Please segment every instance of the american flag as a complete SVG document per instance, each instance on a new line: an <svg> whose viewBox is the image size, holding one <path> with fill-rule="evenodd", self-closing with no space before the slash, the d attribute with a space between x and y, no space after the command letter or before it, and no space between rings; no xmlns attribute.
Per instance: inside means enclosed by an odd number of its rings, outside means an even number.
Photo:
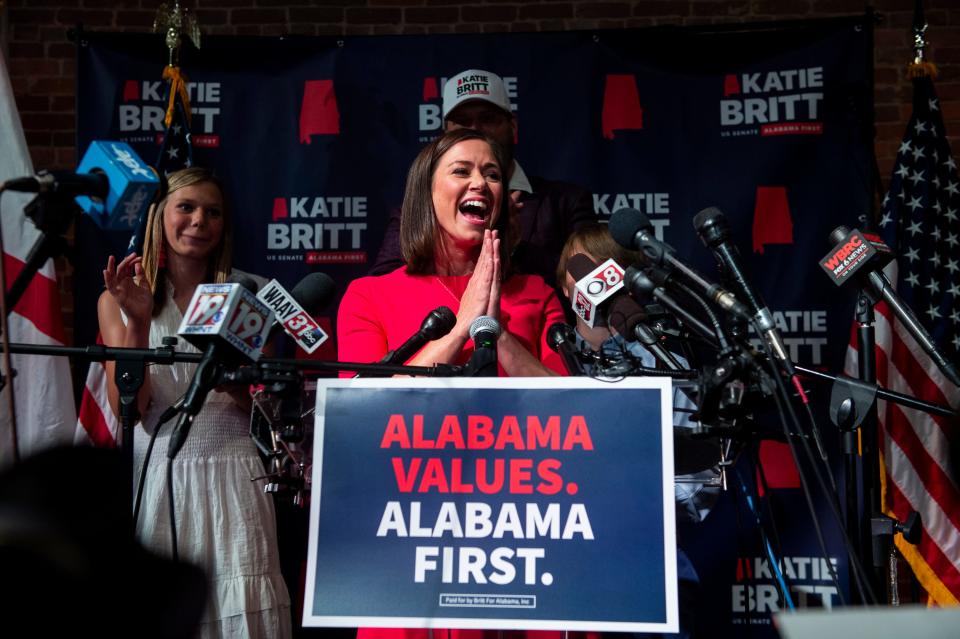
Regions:
<svg viewBox="0 0 960 639"><path fill-rule="evenodd" d="M160 153L156 165L157 170L166 175L174 171L193 166L193 153L190 127L192 115L187 86L187 78L181 74L178 68L167 66L163 78L171 80L168 89L168 110L165 117L166 130L163 136Z"/></svg>
<svg viewBox="0 0 960 639"><path fill-rule="evenodd" d="M897 156L889 190L883 202L879 232L898 258L887 270L901 298L911 307L948 361L957 362L960 343L960 178L946 138L939 103L930 77L914 78L913 112ZM956 605L960 596L960 495L955 467L951 466L951 445L959 445L956 419L952 425L948 419L881 401L878 405L881 464L881 497L884 511L902 522L912 509L920 513L924 528L921 542L914 547L897 535L895 543L935 605ZM960 407L960 389L947 379L897 320L886 304L878 304L876 316L877 381L883 387L956 408ZM847 374L856 374L856 343L848 350Z"/></svg>
<svg viewBox="0 0 960 639"><path fill-rule="evenodd" d="M163 73L164 79L169 80L166 101L168 105L164 121L166 128L161 138L161 147L154 167L163 178L175 171L193 166L192 136L190 131L191 113L186 77L180 72L179 67L167 66ZM147 210L141 216L127 251L141 254L146 230Z"/></svg>
<svg viewBox="0 0 960 639"><path fill-rule="evenodd" d="M158 173L162 176L193 165L193 152L190 128L191 112L186 80L177 67L167 66L163 73L164 79L168 80L166 128L160 139L160 150L155 166ZM108 403L106 372L102 362L91 362L88 372L78 416L76 442L91 442L97 446L114 446L118 440L119 424ZM142 254L146 228L147 212L143 212L130 241L127 251ZM98 334L98 344L103 342Z"/></svg>

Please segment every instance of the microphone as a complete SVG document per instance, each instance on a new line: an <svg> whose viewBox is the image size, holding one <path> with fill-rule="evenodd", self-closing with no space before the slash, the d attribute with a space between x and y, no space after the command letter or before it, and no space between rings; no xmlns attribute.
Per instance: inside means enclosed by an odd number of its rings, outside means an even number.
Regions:
<svg viewBox="0 0 960 639"><path fill-rule="evenodd" d="M629 296L624 295L616 298L612 303L608 314L611 326L626 339L638 341L662 363L671 370L681 370L681 366L674 356L660 342L657 335L646 323L647 315L646 311Z"/></svg>
<svg viewBox="0 0 960 639"><path fill-rule="evenodd" d="M245 272L233 269L227 280L227 284L238 284L244 290L252 294L256 295L258 291L259 286L255 279Z"/></svg>
<svg viewBox="0 0 960 639"><path fill-rule="evenodd" d="M456 316L448 306L441 306L429 312L422 322L420 328L402 344L396 349L388 352L378 363L392 365L401 365L405 363L422 348L427 342L436 340L448 334L456 324ZM378 373L357 373L353 378L385 376Z"/></svg>
<svg viewBox="0 0 960 639"><path fill-rule="evenodd" d="M603 311L613 296L623 288L623 270L612 258L607 260L598 266L590 257L581 253L571 255L567 263L567 272L575 282L574 290L571 296L571 306L575 313L591 328L605 325L606 320L603 316Z"/></svg>
<svg viewBox="0 0 960 639"><path fill-rule="evenodd" d="M313 318L335 297L336 285L330 277L322 273L312 273L305 276L289 293L275 279L270 281L257 293L257 298L264 303L275 313L277 323L271 327L271 331L280 327L291 336L298 346L307 353L312 353L329 337Z"/></svg>
<svg viewBox="0 0 960 639"><path fill-rule="evenodd" d="M642 254L649 265L660 266L679 272L703 294L727 312L744 319L750 319L751 315L748 306L739 301L732 293L707 280L695 270L676 257L673 248L655 237L652 224L644 213L635 209L624 208L616 211L611 215L609 226L611 235L617 243L628 249L638 251Z"/></svg>
<svg viewBox="0 0 960 639"><path fill-rule="evenodd" d="M834 246L826 256L820 260L820 265L837 286L841 286L859 271L861 275L854 279L866 279L873 283L880 283L878 279L874 282L870 275L875 273L880 278L886 279L881 270L894 258L892 250L876 235L863 233L856 229L851 231L848 227L840 225L830 233L829 240Z"/></svg>
<svg viewBox="0 0 960 639"><path fill-rule="evenodd" d="M851 278L856 279L872 294L873 300L885 300L899 321L953 384L960 385L960 374L955 366L939 351L933 338L923 326L908 305L902 301L882 270L885 265L893 259L893 251L877 236L839 226L830 233L830 242L836 245L820 262L821 267L826 271L836 285L841 286Z"/></svg>
<svg viewBox="0 0 960 639"><path fill-rule="evenodd" d="M88 174L76 173L65 171L54 171L40 170L36 176L31 176L11 179L3 183L4 190L41 194L50 193L68 196L86 195L100 199L105 199L109 192L109 182L107 177L101 172Z"/></svg>
<svg viewBox="0 0 960 639"><path fill-rule="evenodd" d="M474 319L470 326L469 333L474 342L475 350L469 361L465 370L465 375L475 377L498 376L496 343L502 331L499 321L490 316L482 315Z"/></svg>
<svg viewBox="0 0 960 639"><path fill-rule="evenodd" d="M682 306L678 301L659 284L655 282L643 271L632 266L626 269L624 280L628 290L632 296L642 298L648 295L652 296L692 329L712 345L718 345L718 336L716 332Z"/></svg>
<svg viewBox="0 0 960 639"><path fill-rule="evenodd" d="M254 295L256 284L247 274L235 273L231 278L234 282L221 284L202 284L197 287L178 330L178 334L204 352L182 401L181 415L171 434L167 455L172 460L183 446L194 418L200 411L208 393L218 382L224 365L258 360L274 317L273 312Z"/></svg>
<svg viewBox="0 0 960 639"><path fill-rule="evenodd" d="M142 161L127 143L112 141L95 141L90 144L75 172L56 171L50 172L42 171L35 176L12 179L3 184L6 190L58 194L69 197L76 197L76 201L85 214L89 215L101 228L108 230L131 230L136 226L142 213L148 208L160 186L160 182L154 170Z"/></svg>
<svg viewBox="0 0 960 639"><path fill-rule="evenodd" d="M713 252L721 270L739 291L749 309L751 321L755 323L761 334L771 347L774 353L784 364L792 378L794 374L793 367L771 313L758 292L753 289L742 267L739 252L735 244L731 241L729 225L723 213L717 207L709 207L696 214L693 221L693 225L705 246Z"/></svg>
<svg viewBox="0 0 960 639"><path fill-rule="evenodd" d="M387 364L403 364L421 349L427 342L436 340L448 334L456 324L456 316L448 306L441 306L429 312L422 322L419 330L410 337L399 347L385 356L380 363Z"/></svg>
<svg viewBox="0 0 960 639"><path fill-rule="evenodd" d="M578 357L577 353L574 329L570 326L562 322L558 322L551 325L548 329L547 337L549 346L560 355L568 374L572 376L581 376L585 375L582 363Z"/></svg>

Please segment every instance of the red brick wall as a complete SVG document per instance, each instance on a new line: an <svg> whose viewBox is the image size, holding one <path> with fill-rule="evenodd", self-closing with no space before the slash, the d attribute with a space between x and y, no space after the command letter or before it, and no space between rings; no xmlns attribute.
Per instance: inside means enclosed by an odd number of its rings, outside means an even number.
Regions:
<svg viewBox="0 0 960 639"><path fill-rule="evenodd" d="M863 12L866 3L854 0L583 0L578 2L563 0L308 0L182 0L181 5L195 9L204 33L214 35L344 34L348 35L523 31L625 28L667 24L685 25L810 18L857 14ZM81 22L87 30L149 31L159 0L0 0L6 11L10 75L31 153L36 168L70 168L76 163L74 103L74 46L67 38L67 29ZM876 148L882 177L887 180L910 110L910 86L905 73L906 64L912 60L911 28L914 0L878 0L874 7L884 18L875 31L875 70ZM929 58L941 69L937 87L955 155L960 147L960 3L956 0L925 0ZM67 325L72 325L69 268L60 266Z"/></svg>

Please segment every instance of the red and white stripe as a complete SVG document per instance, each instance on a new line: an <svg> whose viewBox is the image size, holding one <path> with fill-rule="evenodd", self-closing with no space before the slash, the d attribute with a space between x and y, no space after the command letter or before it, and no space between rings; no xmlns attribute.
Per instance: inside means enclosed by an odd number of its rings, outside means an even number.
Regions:
<svg viewBox="0 0 960 639"><path fill-rule="evenodd" d="M43 356L11 355L12 366L18 372L12 384L15 394L18 452L22 457L52 446L71 443L75 421L75 413L69 364L66 358ZM53 263L49 260L33 278L23 296L9 317L9 337L11 342L50 345L64 345L64 336L60 296ZM4 57L0 54L0 181L34 174L15 104ZM39 234L32 222L23 215L23 207L31 197L6 192L0 200L0 214L2 218L3 258L6 279L5 288L9 288L23 268L28 254ZM9 384L0 400L0 463L9 463L13 460L12 423L7 396Z"/></svg>
<svg viewBox="0 0 960 639"><path fill-rule="evenodd" d="M119 423L108 402L106 370L102 362L91 362L89 368L82 397L78 416L76 434L75 438L77 443L92 443L99 447L115 447L118 441ZM98 334L97 343L102 345L102 337Z"/></svg>
<svg viewBox="0 0 960 639"><path fill-rule="evenodd" d="M879 401L878 405L880 446L882 454L883 509L890 515L902 521L914 509L921 515L924 533L918 547L909 546L898 534L896 543L934 602L939 605L956 605L960 599L960 490L949 472L951 441L959 446L957 424L951 425L947 419L900 406L892 402ZM949 382L896 318L886 304L878 304L875 315L877 380L882 387L943 405L960 408L960 388ZM853 340L847 354L847 373L855 376L857 352Z"/></svg>

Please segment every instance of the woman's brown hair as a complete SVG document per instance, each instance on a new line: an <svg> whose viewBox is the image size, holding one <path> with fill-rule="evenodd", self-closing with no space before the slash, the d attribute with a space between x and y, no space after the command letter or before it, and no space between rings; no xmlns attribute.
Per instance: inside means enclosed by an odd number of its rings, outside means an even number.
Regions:
<svg viewBox="0 0 960 639"><path fill-rule="evenodd" d="M503 151L497 143L483 133L470 129L456 129L440 136L423 148L414 160L408 173L401 215L400 241L402 254L406 263L406 272L414 275L431 274L435 272L436 252L443 249L440 239L441 230L437 222L433 202L432 186L434 174L441 157L458 143L468 140L483 140L490 146L499 167L504 186L499 215L494 227L500 238L501 267L504 274L509 274L509 258L513 245L510 220L508 180Z"/></svg>

